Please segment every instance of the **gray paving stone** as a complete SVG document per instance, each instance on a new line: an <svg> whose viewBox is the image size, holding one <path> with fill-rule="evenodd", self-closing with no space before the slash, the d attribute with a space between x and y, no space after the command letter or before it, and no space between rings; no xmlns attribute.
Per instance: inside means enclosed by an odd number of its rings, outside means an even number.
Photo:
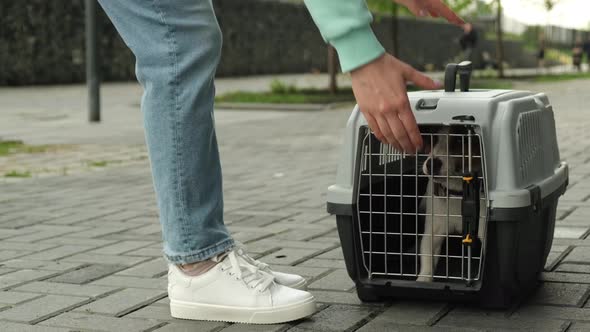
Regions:
<svg viewBox="0 0 590 332"><path fill-rule="evenodd" d="M589 285L568 283L557 283L545 282L531 299L531 303L549 305L566 305L579 307L586 301L590 287Z"/></svg>
<svg viewBox="0 0 590 332"><path fill-rule="evenodd" d="M61 245L82 245L95 247L95 248L112 244L118 242L114 240L100 239L91 239L77 238L65 236L58 237L47 239L40 241L40 243L46 244Z"/></svg>
<svg viewBox="0 0 590 332"><path fill-rule="evenodd" d="M555 229L554 237L557 238L572 238L577 239L582 238L583 235L588 231L588 227L582 227L566 226L568 227L560 226L556 226Z"/></svg>
<svg viewBox="0 0 590 332"><path fill-rule="evenodd" d="M161 247L159 248L143 248L136 250L131 251L124 254L126 256L130 256L151 257L162 257L163 255L162 249Z"/></svg>
<svg viewBox="0 0 590 332"><path fill-rule="evenodd" d="M586 284L590 284L590 280L589 276L585 274L573 273L549 272L545 272L541 274L540 278L542 281L551 282L574 283Z"/></svg>
<svg viewBox="0 0 590 332"><path fill-rule="evenodd" d="M434 326L447 327L474 328L481 328L483 327L487 330L495 331L510 330L533 331L553 331L551 332L564 331L570 323L562 319L569 319L566 317L559 318L554 316L536 315L517 316L507 317L505 312L489 312L474 308L459 308L451 311L439 321ZM546 307L552 308L563 309L560 307Z"/></svg>
<svg viewBox="0 0 590 332"><path fill-rule="evenodd" d="M70 332L70 330L65 328L57 328L42 326L24 324L4 321L0 321L0 331L7 332Z"/></svg>
<svg viewBox="0 0 590 332"><path fill-rule="evenodd" d="M153 289L167 289L167 280L160 278L144 278L121 276L109 276L104 278L94 281L90 284L98 285L102 285L118 287L140 288Z"/></svg>
<svg viewBox="0 0 590 332"><path fill-rule="evenodd" d="M514 313L511 318L515 320L520 320L524 319L529 320L533 320L543 318L543 322L546 319L557 320L590 321L590 308L573 308L569 307L547 306L534 305L532 306L524 306Z"/></svg>
<svg viewBox="0 0 590 332"><path fill-rule="evenodd" d="M136 257L113 255L107 255L87 253L81 253L75 255L64 258L63 261L70 262L80 262L92 264L119 265L126 265L128 266L135 265L146 260L145 258L140 257Z"/></svg>
<svg viewBox="0 0 590 332"><path fill-rule="evenodd" d="M160 300L154 303L154 305L164 306L168 307L170 302L168 297L165 297Z"/></svg>
<svg viewBox="0 0 590 332"><path fill-rule="evenodd" d="M68 245L65 245L46 250L33 254L22 257L20 258L25 259L38 260L43 260L47 261L54 260L69 256L92 249L93 247L84 246Z"/></svg>
<svg viewBox="0 0 590 332"><path fill-rule="evenodd" d="M322 303L333 304L340 304L361 305L364 303L359 300L356 291L350 292L330 291L314 290L310 290L318 302ZM373 304L374 305L382 305L379 303Z"/></svg>
<svg viewBox="0 0 590 332"><path fill-rule="evenodd" d="M104 277L112 274L125 268L125 266L121 265L114 265L94 264L88 266L65 273L50 279L49 281L58 283L81 284L85 284L92 281L97 280Z"/></svg>
<svg viewBox="0 0 590 332"><path fill-rule="evenodd" d="M356 326L360 326L367 317L372 314L374 310L368 307L336 305L332 305L307 319L288 331L330 331L339 332L351 329L351 330Z"/></svg>
<svg viewBox="0 0 590 332"><path fill-rule="evenodd" d="M42 225L34 225L26 228L32 232L29 234L13 237L10 238L10 241L17 242L34 242L49 238L55 237L74 232L79 231L85 228L70 226L68 227L64 226Z"/></svg>
<svg viewBox="0 0 590 332"><path fill-rule="evenodd" d="M296 266L312 267L327 268L344 269L346 268L345 263L343 260L329 260L312 258L304 261Z"/></svg>
<svg viewBox="0 0 590 332"><path fill-rule="evenodd" d="M68 234L69 237L88 238L95 238L110 234L121 232L128 229L134 227L130 225L129 226L109 227L108 228L98 227L92 228L78 232Z"/></svg>
<svg viewBox="0 0 590 332"><path fill-rule="evenodd" d="M83 329L99 331L105 331L109 332L116 331L127 331L131 332L136 331L143 331L156 326L160 324L160 322L152 319L133 319L124 317L120 318L85 314L73 312L67 312L42 322L38 325L44 326L65 327L70 329Z"/></svg>
<svg viewBox="0 0 590 332"><path fill-rule="evenodd" d="M45 278L55 274L57 272L50 271L46 271L30 270L26 269L6 274L0 276L0 290L4 289L18 285L28 282Z"/></svg>
<svg viewBox="0 0 590 332"><path fill-rule="evenodd" d="M293 265L304 260L308 257L315 255L319 251L314 249L284 248L278 251L260 258L260 260L268 264Z"/></svg>
<svg viewBox="0 0 590 332"><path fill-rule="evenodd" d="M44 294L63 295L77 296L94 298L116 290L116 287L98 286L68 284L53 282L39 281L37 282L32 282L15 288L12 290L23 292Z"/></svg>
<svg viewBox="0 0 590 332"><path fill-rule="evenodd" d="M416 325L404 325L391 322L386 319L381 320L376 318L356 331L361 332L420 332L427 331L450 332L468 332L491 331L496 331L492 329L476 328L445 327L441 327L437 326L428 327Z"/></svg>
<svg viewBox="0 0 590 332"><path fill-rule="evenodd" d="M19 257L24 256L31 253L31 252L24 251L4 250L0 250L0 262L8 260Z"/></svg>
<svg viewBox="0 0 590 332"><path fill-rule="evenodd" d="M286 324L263 325L241 324L233 324L219 331L228 332L280 332L284 331L290 327L290 325Z"/></svg>
<svg viewBox="0 0 590 332"><path fill-rule="evenodd" d="M590 331L590 323L576 322L574 322L567 331L568 332L585 332Z"/></svg>
<svg viewBox="0 0 590 332"><path fill-rule="evenodd" d="M132 318L140 318L155 319L163 321L170 321L174 320L179 321L176 319L171 317L170 310L169 306L165 306L157 304L155 303L144 307L125 315L125 317Z"/></svg>
<svg viewBox="0 0 590 332"><path fill-rule="evenodd" d="M303 228L299 227L294 229L278 234L273 238L278 239L291 240L300 241L304 241L313 239L325 234L336 228L334 227L327 227Z"/></svg>
<svg viewBox="0 0 590 332"><path fill-rule="evenodd" d="M146 277L151 278L160 275L164 273L168 270L168 265L164 258L158 258L139 264L116 273L116 275L129 276Z"/></svg>
<svg viewBox="0 0 590 332"><path fill-rule="evenodd" d="M0 319L23 322L34 323L58 314L89 301L87 298L80 297L53 295L48 295L43 297L36 299L0 312Z"/></svg>
<svg viewBox="0 0 590 332"><path fill-rule="evenodd" d="M35 232L30 230L24 229L17 229L5 228L3 227L5 226L0 223L0 240L9 239L12 237L28 234L33 232Z"/></svg>
<svg viewBox="0 0 590 332"><path fill-rule="evenodd" d="M256 252L262 252L266 250L277 248L290 248L311 249L315 249L322 250L327 249L334 246L335 243L326 242L304 241L280 240L269 238L265 238L254 242L248 243L247 248L249 252L256 249Z"/></svg>
<svg viewBox="0 0 590 332"><path fill-rule="evenodd" d="M25 259L15 259L3 262L0 265L14 269L33 269L37 270L58 271L64 271L77 268L85 265L81 263L72 263L60 261L41 261Z"/></svg>
<svg viewBox="0 0 590 332"><path fill-rule="evenodd" d="M106 246L90 251L92 253L98 254L115 255L147 246L154 242L148 241L121 241L121 242Z"/></svg>
<svg viewBox="0 0 590 332"><path fill-rule="evenodd" d="M556 272L575 273L579 273L588 274L588 278L590 278L590 265L580 264L561 263L563 264L559 264L555 270Z"/></svg>
<svg viewBox="0 0 590 332"><path fill-rule="evenodd" d="M348 275L346 271L341 269L338 269L325 276L309 284L310 289L336 290L341 291L348 291L352 289L355 285Z"/></svg>
<svg viewBox="0 0 590 332"><path fill-rule="evenodd" d="M202 332L219 331L220 328L227 325L227 324L219 322L197 321L185 321L177 320L167 324L162 327L155 330L155 331L160 332L193 332L197 331ZM245 326L246 329L250 325L239 325L241 326Z"/></svg>
<svg viewBox="0 0 590 332"><path fill-rule="evenodd" d="M563 260L564 264L566 262L583 263L590 264L590 247L575 247Z"/></svg>
<svg viewBox="0 0 590 332"><path fill-rule="evenodd" d="M339 247L338 247L315 257L315 258L320 259L340 260L344 260L342 249Z"/></svg>
<svg viewBox="0 0 590 332"><path fill-rule="evenodd" d="M394 324L418 325L429 326L433 324L449 310L447 303L437 302L417 302L403 301L401 302L394 302L391 307L388 308L382 313L372 321L378 320L376 324L384 325L387 322Z"/></svg>
<svg viewBox="0 0 590 332"><path fill-rule="evenodd" d="M76 211L69 215L57 218L51 220L49 223L53 224L64 225L70 225L85 221L97 219L101 217L107 216L111 214L115 213L115 211L108 211L110 212L100 211L83 210L81 211Z"/></svg>
<svg viewBox="0 0 590 332"><path fill-rule="evenodd" d="M29 300L38 297L42 296L43 295L37 294L31 294L9 291L0 291L0 304L15 304Z"/></svg>
<svg viewBox="0 0 590 332"><path fill-rule="evenodd" d="M166 290L136 289L129 288L115 293L78 308L74 311L88 313L96 313L117 316L122 316L131 311L145 305L156 301L166 295Z"/></svg>
<svg viewBox="0 0 590 332"><path fill-rule="evenodd" d="M315 278L328 272L331 269L325 268L305 267L298 265L299 266L277 265L276 264L269 266L274 270L287 273L292 273L300 275L304 277L309 280L310 279Z"/></svg>
<svg viewBox="0 0 590 332"><path fill-rule="evenodd" d="M55 244L47 243L33 243L13 242L8 240L4 240L0 242L0 250L9 250L30 251L35 252L45 250L56 246Z"/></svg>

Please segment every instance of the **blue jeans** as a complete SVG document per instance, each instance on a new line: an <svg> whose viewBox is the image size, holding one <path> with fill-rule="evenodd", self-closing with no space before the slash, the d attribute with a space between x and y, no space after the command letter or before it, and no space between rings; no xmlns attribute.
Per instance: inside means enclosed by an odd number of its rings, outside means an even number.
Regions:
<svg viewBox="0 0 590 332"><path fill-rule="evenodd" d="M220 58L222 35L210 0L98 0L101 5L136 58L136 76L144 90L141 103L145 132L162 229L164 258L175 264L190 263L207 259L231 248L234 243L223 221L222 177L214 124L213 109L215 91L214 76Z"/></svg>

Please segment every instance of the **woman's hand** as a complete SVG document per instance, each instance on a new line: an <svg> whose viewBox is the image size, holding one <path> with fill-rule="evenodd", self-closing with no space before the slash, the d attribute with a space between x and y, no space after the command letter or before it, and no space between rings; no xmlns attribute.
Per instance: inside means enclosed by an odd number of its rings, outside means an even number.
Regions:
<svg viewBox="0 0 590 332"><path fill-rule="evenodd" d="M451 23L458 25L462 25L466 23L455 13L440 0L392 0L395 2L408 8L414 15L422 17L430 16L435 17L442 17Z"/></svg>
<svg viewBox="0 0 590 332"><path fill-rule="evenodd" d="M361 111L375 135L380 141L390 144L400 151L412 153L420 149L423 143L417 124L409 103L406 86L406 81L411 81L416 85L425 89L438 89L441 85L408 65L388 54L384 54L372 62L356 69L351 72L352 84L355 97Z"/></svg>

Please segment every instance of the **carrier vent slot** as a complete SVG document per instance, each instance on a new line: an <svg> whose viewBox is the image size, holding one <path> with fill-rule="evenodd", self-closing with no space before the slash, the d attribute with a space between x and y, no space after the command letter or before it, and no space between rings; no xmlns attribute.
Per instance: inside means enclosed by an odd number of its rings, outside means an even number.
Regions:
<svg viewBox="0 0 590 332"><path fill-rule="evenodd" d="M519 168L520 174L525 183L528 183L532 181L537 177L536 170L544 164L544 159L542 145L539 143L543 141L541 130L542 112L538 110L521 113L518 119L517 126L517 138L519 150L520 163Z"/></svg>

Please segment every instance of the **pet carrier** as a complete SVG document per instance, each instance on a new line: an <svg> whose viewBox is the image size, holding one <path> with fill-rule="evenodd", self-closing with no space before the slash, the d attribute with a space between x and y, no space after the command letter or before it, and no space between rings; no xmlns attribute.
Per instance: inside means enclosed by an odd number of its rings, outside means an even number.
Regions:
<svg viewBox="0 0 590 332"><path fill-rule="evenodd" d="M424 149L416 153L406 154L378 141L372 134L357 105L348 121L336 182L328 191L328 212L335 214L348 274L355 281L359 298L364 301L376 301L387 298L439 299L477 302L486 307L506 307L536 288L538 275L543 269L552 243L558 198L564 193L568 182L568 165L560 160L552 108L545 94L507 90L469 90L471 62L448 65L445 75L445 91L425 91L408 93L409 100L423 137ZM460 79L460 91L454 91L457 73Z"/></svg>

